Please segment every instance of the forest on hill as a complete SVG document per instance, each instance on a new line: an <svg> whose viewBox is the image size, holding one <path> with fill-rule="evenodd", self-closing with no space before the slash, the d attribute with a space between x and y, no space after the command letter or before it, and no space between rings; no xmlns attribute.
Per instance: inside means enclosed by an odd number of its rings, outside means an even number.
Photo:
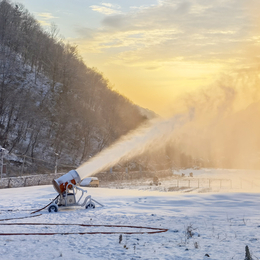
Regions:
<svg viewBox="0 0 260 260"><path fill-rule="evenodd" d="M48 169L53 169L53 165L58 156L61 165L77 166L103 149L121 136L134 129L147 119L132 102L112 89L108 81L96 69L90 68L84 63L75 46L68 43L58 37L57 28L53 25L49 31L45 31L31 14L22 5L3 0L0 3L0 145L11 153L18 155L16 164L22 163L24 158L28 158L24 166L29 172L44 171Z"/></svg>

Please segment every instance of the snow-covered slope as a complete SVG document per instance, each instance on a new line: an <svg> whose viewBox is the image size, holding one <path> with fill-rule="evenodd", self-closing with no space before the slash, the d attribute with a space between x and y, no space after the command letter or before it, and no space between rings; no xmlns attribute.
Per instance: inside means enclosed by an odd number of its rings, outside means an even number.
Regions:
<svg viewBox="0 0 260 260"><path fill-rule="evenodd" d="M95 199L106 206L90 210L79 208L71 208L54 213L48 213L47 210L42 211L42 215L35 218L0 221L0 224L9 223L46 223L42 226L8 226L0 225L0 233L29 232L84 232L81 226L48 226L47 223L67 224L71 223L101 225L130 225L170 229L166 232L157 234L144 234L122 235L122 242L119 244L119 234L72 235L14 236L10 235L4 236L0 234L0 251L1 259L99 259L162 259L189 260L216 259L244 259L245 253L245 246L248 245L253 259L260 259L259 239L260 219L260 209L259 193L219 193L197 194L185 194L170 192L110 189L100 188L89 188L88 192ZM14 218L28 216L30 211L42 207L57 195L52 186L38 186L32 187L0 190L0 219ZM100 227L99 231L125 232L125 228L110 228ZM96 227L88 227L88 231L97 231Z"/></svg>

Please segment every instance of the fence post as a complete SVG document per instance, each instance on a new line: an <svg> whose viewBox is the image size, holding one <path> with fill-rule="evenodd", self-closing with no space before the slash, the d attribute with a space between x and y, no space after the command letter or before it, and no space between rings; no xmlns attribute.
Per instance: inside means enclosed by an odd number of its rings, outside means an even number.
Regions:
<svg viewBox="0 0 260 260"><path fill-rule="evenodd" d="M6 150L4 149L6 148L2 148L0 149L1 157L1 181L2 179L3 175L2 177L3 173L4 161L3 162L4 158L4 154Z"/></svg>
<svg viewBox="0 0 260 260"><path fill-rule="evenodd" d="M2 181L3 169L3 153L1 150L1 179Z"/></svg>
<svg viewBox="0 0 260 260"><path fill-rule="evenodd" d="M55 153L55 176L57 174L58 166L59 154L57 153Z"/></svg>
<svg viewBox="0 0 260 260"><path fill-rule="evenodd" d="M23 157L23 162L20 176L22 176L24 167L25 159L25 154Z"/></svg>

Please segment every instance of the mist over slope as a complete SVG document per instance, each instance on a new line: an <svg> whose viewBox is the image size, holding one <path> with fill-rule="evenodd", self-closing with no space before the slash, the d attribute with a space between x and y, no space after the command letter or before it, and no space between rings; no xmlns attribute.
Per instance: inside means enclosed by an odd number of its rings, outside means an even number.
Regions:
<svg viewBox="0 0 260 260"><path fill-rule="evenodd" d="M129 160L137 160L142 165L149 161L149 165L145 166L153 170L174 169L192 167L239 169L260 169L260 122L259 79L254 70L241 74L231 70L229 75L222 75L216 83L201 90L182 97L178 101L173 111L173 117L164 119L162 118L157 118L116 141L113 145L104 150L95 157L79 167L78 172L83 176L87 176L105 169L121 162L127 164Z"/></svg>
<svg viewBox="0 0 260 260"><path fill-rule="evenodd" d="M234 168L246 168L259 169L260 167L260 102L260 81L257 68L247 70L234 70L222 75L216 83L198 92L186 96L182 98L176 107L181 110L189 116L189 120L174 134L173 140L181 147L182 151L188 154L201 165L207 167Z"/></svg>

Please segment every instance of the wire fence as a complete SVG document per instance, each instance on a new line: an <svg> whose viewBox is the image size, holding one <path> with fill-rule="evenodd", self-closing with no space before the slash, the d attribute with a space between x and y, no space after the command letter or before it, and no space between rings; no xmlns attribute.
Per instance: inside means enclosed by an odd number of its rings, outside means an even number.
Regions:
<svg viewBox="0 0 260 260"><path fill-rule="evenodd" d="M237 178L221 178L201 177L197 176L195 177L191 176L189 177L180 175L172 174L168 171L162 171L158 172L130 172L127 174L122 172L120 173L113 173L112 175L108 173L103 173L98 175L102 185L105 187L111 187L113 186L123 188L128 188L138 187L144 189L149 189L148 186L153 186L153 190L155 189L169 191L187 190L187 191L191 190L220 191L227 191L231 190L234 191L238 190L243 191L241 190L253 191L260 190L260 178L252 178L245 179L238 176ZM158 186L157 188L154 186Z"/></svg>
<svg viewBox="0 0 260 260"><path fill-rule="evenodd" d="M232 188L232 180L228 179L221 179L203 178L179 178L175 180L175 186L181 188L179 187L198 188L210 188L215 187L224 188L222 187Z"/></svg>

